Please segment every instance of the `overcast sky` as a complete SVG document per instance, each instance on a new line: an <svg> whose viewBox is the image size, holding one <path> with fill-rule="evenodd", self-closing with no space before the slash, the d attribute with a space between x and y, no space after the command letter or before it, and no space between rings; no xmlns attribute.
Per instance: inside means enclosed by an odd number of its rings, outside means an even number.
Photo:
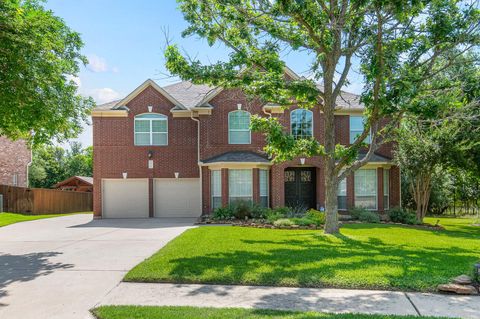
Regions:
<svg viewBox="0 0 480 319"><path fill-rule="evenodd" d="M205 41L194 37L182 38L181 33L187 26L175 0L163 0L159 1L147 0L49 0L45 6L64 19L68 26L81 34L84 45L82 52L89 59L89 64L81 69L79 76L76 80L81 94L91 96L100 104L124 97L148 78L155 80L159 85L165 85L179 80L166 76L166 70L164 66L163 50L165 46L165 32L172 43L176 43L191 56L195 56L205 62L213 62L226 59L228 51L220 45L209 47ZM304 76L308 66L308 56L291 53L284 57L289 67L299 74ZM85 125L85 130L78 139L84 146L92 145L92 131L90 125ZM361 88L360 78L354 75L350 80L354 83L346 89L357 94Z"/></svg>

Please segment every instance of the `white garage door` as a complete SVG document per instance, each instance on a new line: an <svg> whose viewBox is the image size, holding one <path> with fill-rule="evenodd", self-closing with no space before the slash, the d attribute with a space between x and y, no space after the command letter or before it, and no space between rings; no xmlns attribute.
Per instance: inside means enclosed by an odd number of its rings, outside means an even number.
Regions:
<svg viewBox="0 0 480 319"><path fill-rule="evenodd" d="M175 179L163 178L154 180L154 199L155 217L197 217L201 215L200 179L196 178L183 178Z"/></svg>
<svg viewBox="0 0 480 319"><path fill-rule="evenodd" d="M102 214L104 218L144 218L149 217L148 200L148 179L109 179L107 180L102 180L103 185L102 190L103 209Z"/></svg>

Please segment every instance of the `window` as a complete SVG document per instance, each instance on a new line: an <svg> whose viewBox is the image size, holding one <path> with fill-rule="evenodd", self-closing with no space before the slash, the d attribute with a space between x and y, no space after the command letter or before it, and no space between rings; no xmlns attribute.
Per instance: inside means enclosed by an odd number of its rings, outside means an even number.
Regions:
<svg viewBox="0 0 480 319"><path fill-rule="evenodd" d="M389 169L384 169L383 172L383 193L384 197L383 198L383 202L384 210L388 210L389 208L389 179L390 181L389 174Z"/></svg>
<svg viewBox="0 0 480 319"><path fill-rule="evenodd" d="M347 208L347 185L346 178L344 178L344 179L340 181L338 186L337 201L338 209L341 210L346 210Z"/></svg>
<svg viewBox="0 0 480 319"><path fill-rule="evenodd" d="M360 169L355 172L354 182L355 186L355 206L365 208L371 210L377 210L377 178L376 169Z"/></svg>
<svg viewBox="0 0 480 319"><path fill-rule="evenodd" d="M246 111L239 110L235 111L229 113L228 118L229 124L228 122L229 130L229 144L251 144L250 117L250 113Z"/></svg>
<svg viewBox="0 0 480 319"><path fill-rule="evenodd" d="M364 129L364 117L360 116L350 116L350 144L354 143L358 136L362 134ZM371 142L371 138L370 134L365 138L364 143L369 143Z"/></svg>
<svg viewBox="0 0 480 319"><path fill-rule="evenodd" d="M291 133L294 137L296 139L309 138L313 136L313 119L312 112L308 110L302 109L297 109L292 111L290 120L291 124Z"/></svg>
<svg viewBox="0 0 480 319"><path fill-rule="evenodd" d="M211 200L212 210L214 210L221 207L222 205L222 186L221 171L219 170L215 170L211 171Z"/></svg>
<svg viewBox="0 0 480 319"><path fill-rule="evenodd" d="M252 169L240 169L238 170L229 170L228 176L229 178L229 202L233 202L239 200L252 201Z"/></svg>
<svg viewBox="0 0 480 319"><path fill-rule="evenodd" d="M268 207L269 205L269 196L268 198L269 190L269 171L265 169L260 169L259 172L259 185L260 205L263 207Z"/></svg>
<svg viewBox="0 0 480 319"><path fill-rule="evenodd" d="M135 139L134 144L139 146L150 145L168 145L168 127L167 118L165 115L153 113L148 113L135 116Z"/></svg>

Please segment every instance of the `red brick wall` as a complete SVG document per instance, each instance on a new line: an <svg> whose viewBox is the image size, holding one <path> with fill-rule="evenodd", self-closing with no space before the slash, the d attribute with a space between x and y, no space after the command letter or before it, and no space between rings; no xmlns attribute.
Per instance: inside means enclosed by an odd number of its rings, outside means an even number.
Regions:
<svg viewBox="0 0 480 319"><path fill-rule="evenodd" d="M0 137L0 184L7 185L13 185L14 175L17 174L17 186L23 187L27 187L27 167L31 160L31 152L24 140L12 141L4 137Z"/></svg>
<svg viewBox="0 0 480 319"><path fill-rule="evenodd" d="M197 123L188 118L173 118L169 110L175 105L150 86L127 104L130 110L127 118L93 118L94 172L94 209L96 217L101 215L101 178L122 178L122 172L127 172L129 178L172 178L175 172L179 172L181 177L199 177L199 170L197 162ZM228 113L237 110L237 104L242 104L242 109L254 114L266 115L262 111L262 103L256 100L250 101L238 90L224 90L209 102L214 108L211 115L200 115L200 155L201 161L229 151L251 151L261 153L265 144L263 135L259 133L251 133L251 144L243 145L228 145ZM168 146L134 146L134 115L148 112L148 105L153 106L153 111L168 116ZM299 158L289 162L274 165L271 170L270 202L273 207L284 205L284 189L283 176L285 167L300 165ZM307 158L305 165L317 168L317 207L325 205L323 166L321 157ZM349 115L337 115L335 128L338 143L349 144ZM202 209L204 213L210 212L210 174L208 169L203 168L202 195ZM323 116L317 108L313 108L314 135L320 142L324 142L323 125ZM398 179L392 169L391 174L391 203L399 203L399 184L395 184ZM222 169L222 185L223 203L228 204L228 170ZM353 175L347 179L347 200L349 207L353 206ZM283 114L275 115L288 130L290 126L290 110L286 110ZM147 169L148 155L149 150L153 151L154 169ZM380 153L385 155L391 152L389 146L381 148ZM258 183L255 183L254 198L258 198ZM154 212L150 202L150 214Z"/></svg>

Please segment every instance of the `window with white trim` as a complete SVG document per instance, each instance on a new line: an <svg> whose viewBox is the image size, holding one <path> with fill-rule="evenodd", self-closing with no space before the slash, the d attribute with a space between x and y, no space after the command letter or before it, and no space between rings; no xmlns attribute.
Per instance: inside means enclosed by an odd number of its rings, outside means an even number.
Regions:
<svg viewBox="0 0 480 319"><path fill-rule="evenodd" d="M383 172L383 202L384 210L388 210L389 208L389 194L390 178L389 169L384 169Z"/></svg>
<svg viewBox="0 0 480 319"><path fill-rule="evenodd" d="M250 117L250 113L246 111L240 110L236 110L238 111L233 111L228 114L228 134L229 144L250 144L251 142Z"/></svg>
<svg viewBox="0 0 480 319"><path fill-rule="evenodd" d="M355 207L362 207L369 210L377 210L377 169L360 169L355 172L354 181L355 187Z"/></svg>
<svg viewBox="0 0 480 319"><path fill-rule="evenodd" d="M295 139L300 139L309 138L313 136L313 115L312 111L303 109L297 109L292 111L290 117L291 134L293 135Z"/></svg>
<svg viewBox="0 0 480 319"><path fill-rule="evenodd" d="M259 172L259 187L260 205L263 207L268 207L269 205L269 171L265 169L260 169Z"/></svg>
<svg viewBox="0 0 480 319"><path fill-rule="evenodd" d="M338 210L346 210L347 208L347 182L345 177L344 179L339 182L337 196L337 200Z"/></svg>
<svg viewBox="0 0 480 319"><path fill-rule="evenodd" d="M214 210L221 207L222 205L222 187L221 170L212 170L211 173L211 200L212 210Z"/></svg>
<svg viewBox="0 0 480 319"><path fill-rule="evenodd" d="M168 120L167 116L161 114L153 113L147 113L135 116L134 127L135 125L134 132L135 136L134 140L134 144L138 146L146 146L151 145L155 146L166 145L168 144Z"/></svg>
<svg viewBox="0 0 480 319"><path fill-rule="evenodd" d="M359 136L363 133L364 127L364 117L362 116L350 116L349 127L350 125L350 144L354 143L358 136ZM371 136L370 132L366 138L365 138L364 142L366 143L370 143L371 141Z"/></svg>
<svg viewBox="0 0 480 319"><path fill-rule="evenodd" d="M229 202L232 202L240 200L247 201L252 201L253 192L252 187L252 169L231 169L228 171L229 187Z"/></svg>

